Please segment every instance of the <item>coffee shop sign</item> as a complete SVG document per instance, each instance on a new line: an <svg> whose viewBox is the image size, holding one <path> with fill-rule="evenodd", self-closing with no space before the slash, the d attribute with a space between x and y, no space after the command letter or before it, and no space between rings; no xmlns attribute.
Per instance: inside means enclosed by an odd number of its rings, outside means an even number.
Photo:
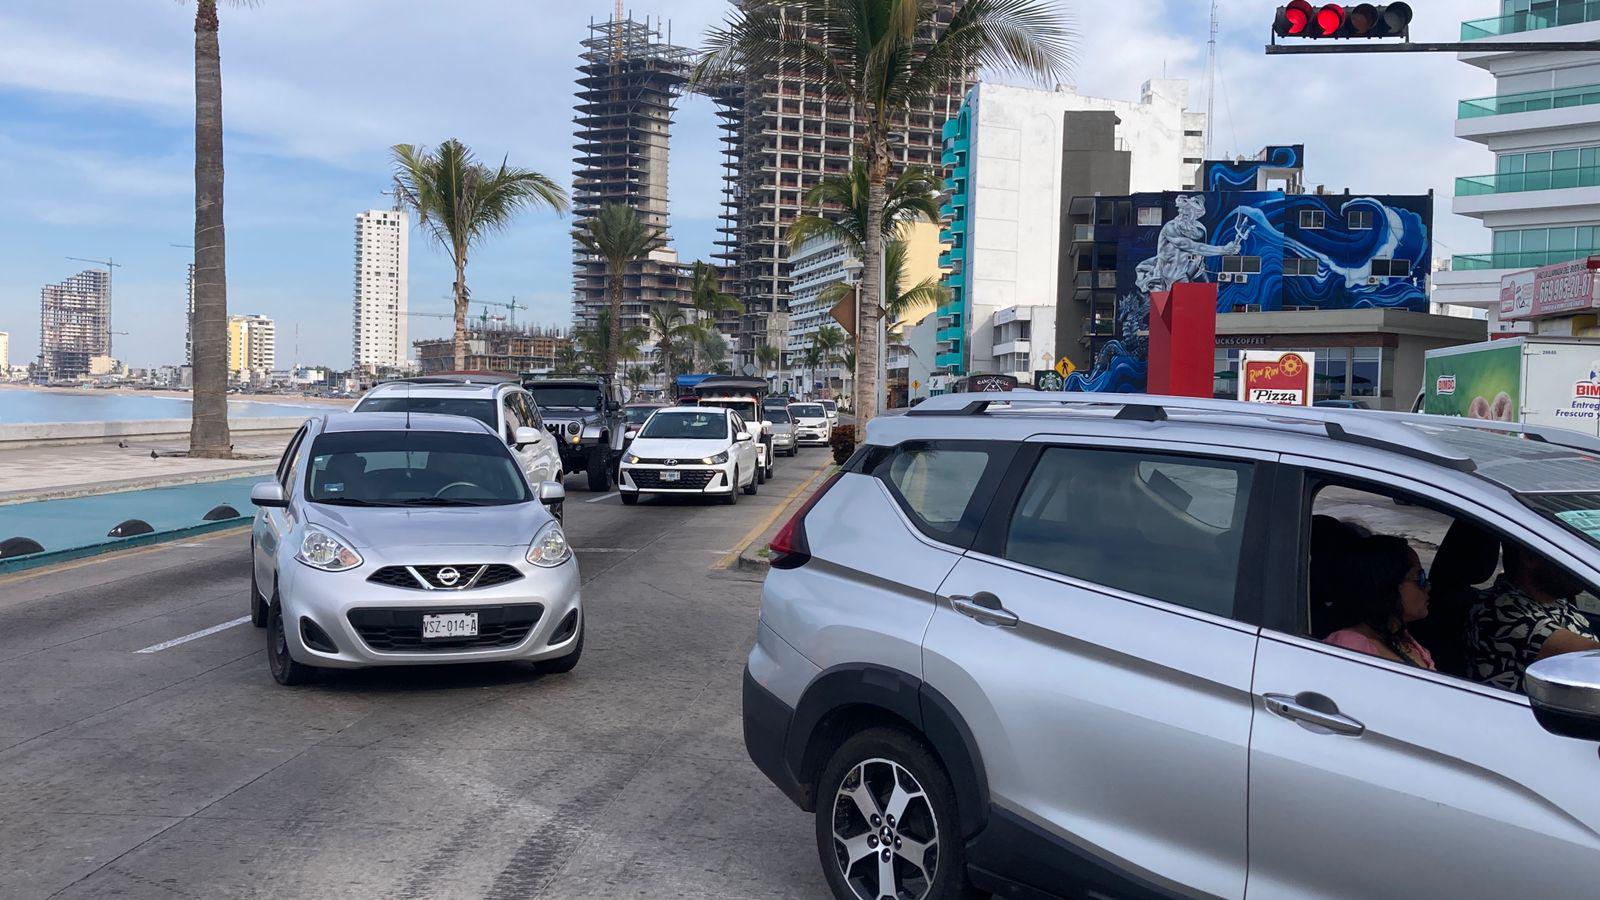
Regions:
<svg viewBox="0 0 1600 900"><path fill-rule="evenodd" d="M1600 255L1504 275L1501 285L1500 320L1530 319L1577 315L1596 309L1596 270L1600 268Z"/></svg>

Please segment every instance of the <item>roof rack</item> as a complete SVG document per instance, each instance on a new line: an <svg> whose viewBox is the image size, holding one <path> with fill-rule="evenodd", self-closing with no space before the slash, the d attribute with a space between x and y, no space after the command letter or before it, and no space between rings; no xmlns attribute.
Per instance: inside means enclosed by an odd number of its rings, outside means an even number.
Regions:
<svg viewBox="0 0 1600 900"><path fill-rule="evenodd" d="M1471 458L1406 425L1414 423L1439 424L1438 417L1376 414L1372 411L1263 405L1239 401L1137 394L1012 392L946 394L930 398L905 413L909 416L973 416L987 413L991 406L1001 405L1010 410L1074 409L1120 407L1114 418L1125 421L1158 422L1169 419L1171 412L1194 413L1289 420L1321 427L1330 439L1380 449L1422 459L1464 472L1475 472L1476 464ZM1501 430L1539 432L1535 439L1548 439L1553 443L1562 438L1545 438L1550 429L1529 429L1519 426ZM1600 452L1600 439L1593 446Z"/></svg>

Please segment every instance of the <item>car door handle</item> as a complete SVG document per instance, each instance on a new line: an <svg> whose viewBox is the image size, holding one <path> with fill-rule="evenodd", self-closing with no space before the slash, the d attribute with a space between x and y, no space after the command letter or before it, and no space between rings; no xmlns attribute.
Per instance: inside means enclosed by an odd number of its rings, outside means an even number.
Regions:
<svg viewBox="0 0 1600 900"><path fill-rule="evenodd" d="M1364 724L1339 712L1336 704L1330 698L1309 691L1297 695L1273 694L1264 694L1263 698L1266 708L1271 712L1284 718L1320 727L1336 734L1359 737L1365 730Z"/></svg>
<svg viewBox="0 0 1600 900"><path fill-rule="evenodd" d="M1014 627L1021 621L1017 615L1004 608L998 598L993 594L982 590L970 596L959 595L948 598L954 610L983 624L1008 627Z"/></svg>

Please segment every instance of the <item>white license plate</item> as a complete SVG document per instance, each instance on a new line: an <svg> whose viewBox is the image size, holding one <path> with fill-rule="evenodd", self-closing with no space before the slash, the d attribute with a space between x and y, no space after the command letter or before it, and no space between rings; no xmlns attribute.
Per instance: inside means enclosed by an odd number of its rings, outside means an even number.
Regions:
<svg viewBox="0 0 1600 900"><path fill-rule="evenodd" d="M471 613L424 615L422 619L422 638L427 639L438 639L472 637L479 635L478 620L478 613Z"/></svg>
<svg viewBox="0 0 1600 900"><path fill-rule="evenodd" d="M660 475L662 482L675 482L680 480L680 473L676 471L662 471Z"/></svg>

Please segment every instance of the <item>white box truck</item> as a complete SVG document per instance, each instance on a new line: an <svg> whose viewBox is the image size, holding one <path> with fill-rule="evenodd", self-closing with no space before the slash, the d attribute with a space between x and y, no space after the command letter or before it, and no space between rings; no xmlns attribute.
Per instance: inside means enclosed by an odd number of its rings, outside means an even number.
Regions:
<svg viewBox="0 0 1600 900"><path fill-rule="evenodd" d="M1422 411L1431 414L1450 415L1564 428L1600 435L1600 340L1529 335L1427 351L1425 357Z"/></svg>

